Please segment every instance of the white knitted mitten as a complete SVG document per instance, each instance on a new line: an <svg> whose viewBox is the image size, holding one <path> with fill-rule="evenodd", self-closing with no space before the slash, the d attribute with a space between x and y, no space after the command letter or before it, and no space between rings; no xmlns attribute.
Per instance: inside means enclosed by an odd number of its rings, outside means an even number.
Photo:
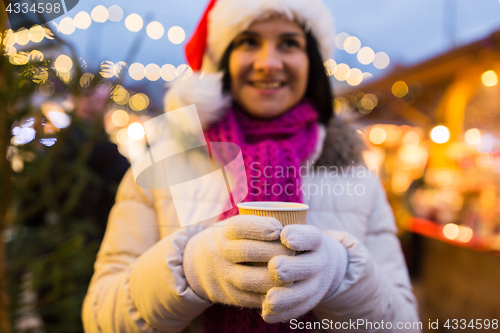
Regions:
<svg viewBox="0 0 500 333"><path fill-rule="evenodd" d="M281 242L290 249L307 252L297 252L296 256L277 256L270 260L268 267L276 281L293 282L292 286L278 287L270 289L266 296L263 306L262 318L269 323L283 322L296 318L308 312L316 306L322 299L330 297L340 285L345 275L347 269L348 257L347 251L341 243L316 227L308 225L289 225L284 227L281 233Z"/></svg>
<svg viewBox="0 0 500 333"><path fill-rule="evenodd" d="M274 287L289 285L291 283L275 281L267 267L249 266L243 263L248 262L267 262L277 255L293 255L293 251L284 246L279 239L283 228L279 221L273 218L248 215L238 215L215 224L192 237L188 242L185 249L183 259L183 267L187 282L197 295L212 302L251 308L260 308L267 291Z"/></svg>

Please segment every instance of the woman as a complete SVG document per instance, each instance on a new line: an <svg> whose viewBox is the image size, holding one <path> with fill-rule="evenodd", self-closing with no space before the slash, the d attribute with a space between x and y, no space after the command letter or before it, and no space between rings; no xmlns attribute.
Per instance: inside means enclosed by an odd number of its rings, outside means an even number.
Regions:
<svg viewBox="0 0 500 333"><path fill-rule="evenodd" d="M333 50L333 26L329 11L321 1L277 0L212 0L186 50L187 58L195 73L190 79L176 81L166 96L167 111L195 103L209 142L234 142L241 148L247 174L248 193L244 201L281 201L304 202L310 206L307 224L282 227L276 219L253 216L238 216L233 208L219 217L220 222L210 226L174 227L177 217L169 190L143 190L136 185L130 171L122 181L95 267L95 272L83 308L83 319L86 332L178 332L182 331L229 332L285 332L304 327L368 331L392 331L419 332L417 307L397 237L393 216L379 181L362 166L361 141L353 129L333 116L331 90L323 65ZM252 261L269 262L267 267L243 264ZM322 320L323 326L313 324Z"/></svg>

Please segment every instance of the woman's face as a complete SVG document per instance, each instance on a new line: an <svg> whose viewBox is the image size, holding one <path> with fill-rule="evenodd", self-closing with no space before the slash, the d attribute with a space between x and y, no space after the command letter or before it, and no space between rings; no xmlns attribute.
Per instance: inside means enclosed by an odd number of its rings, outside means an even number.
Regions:
<svg viewBox="0 0 500 333"><path fill-rule="evenodd" d="M233 99L251 115L261 118L270 118L278 116L284 113L295 105L304 97L308 85L309 62L306 49L306 37L302 27L295 22L279 17L273 17L268 19L254 22L248 29L237 36L233 42L233 50L230 55L229 62L229 71L231 79L231 91Z"/></svg>

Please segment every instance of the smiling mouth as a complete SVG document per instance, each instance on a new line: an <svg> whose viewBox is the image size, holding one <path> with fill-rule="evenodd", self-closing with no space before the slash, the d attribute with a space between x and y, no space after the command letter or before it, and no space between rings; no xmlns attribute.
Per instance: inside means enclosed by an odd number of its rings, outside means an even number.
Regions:
<svg viewBox="0 0 500 333"><path fill-rule="evenodd" d="M275 82L250 82L250 86L251 85L254 87L261 89L266 89L270 90L279 88L283 86L285 84L282 82L277 81Z"/></svg>

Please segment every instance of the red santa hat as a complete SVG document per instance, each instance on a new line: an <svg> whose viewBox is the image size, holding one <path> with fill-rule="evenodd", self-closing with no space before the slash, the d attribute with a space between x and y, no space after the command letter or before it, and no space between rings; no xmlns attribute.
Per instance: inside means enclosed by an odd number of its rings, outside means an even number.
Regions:
<svg viewBox="0 0 500 333"><path fill-rule="evenodd" d="M279 14L302 25L307 32L311 32L318 42L319 50L324 61L328 60L333 51L335 35L332 15L329 9L322 0L210 0L200 21L191 38L185 46L186 58L190 66L195 73L188 79L177 79L170 88L165 100L166 111L192 104L196 104L203 125L217 120L222 110L231 98L222 96L222 85L221 81L222 73L217 73L219 63L226 49L237 35L248 28L255 21Z"/></svg>

